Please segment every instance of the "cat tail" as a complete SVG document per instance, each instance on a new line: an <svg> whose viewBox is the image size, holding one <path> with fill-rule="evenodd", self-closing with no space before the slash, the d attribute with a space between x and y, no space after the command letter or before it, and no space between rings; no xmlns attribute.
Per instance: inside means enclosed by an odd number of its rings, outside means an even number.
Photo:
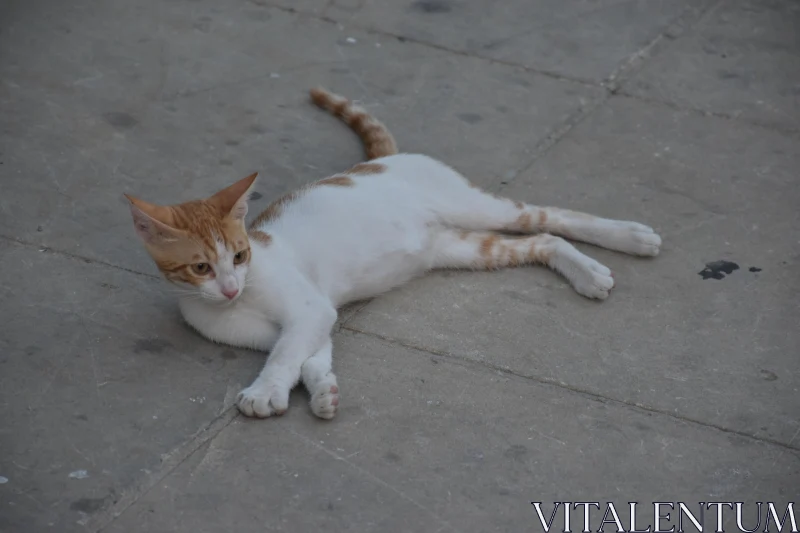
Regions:
<svg viewBox="0 0 800 533"><path fill-rule="evenodd" d="M394 139L387 127L359 106L355 105L346 98L328 91L320 87L310 89L310 95L313 102L319 107L326 110L346 123L362 140L368 160L390 155L397 154L398 150Z"/></svg>

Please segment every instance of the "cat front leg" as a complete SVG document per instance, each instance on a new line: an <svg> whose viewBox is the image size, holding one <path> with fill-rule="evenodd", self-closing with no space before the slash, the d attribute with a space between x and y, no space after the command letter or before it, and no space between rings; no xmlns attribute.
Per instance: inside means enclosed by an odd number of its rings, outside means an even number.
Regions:
<svg viewBox="0 0 800 533"><path fill-rule="evenodd" d="M236 401L238 409L246 416L264 418L274 415L282 415L288 408L290 390L300 381L302 367L307 359L331 343L330 333L337 316L335 309L328 304L320 302L313 306L307 299L301 313L294 314L286 323L263 369L251 385L240 392Z"/></svg>
<svg viewBox="0 0 800 533"><path fill-rule="evenodd" d="M329 339L321 349L304 362L301 370L302 380L310 396L309 404L312 411L318 418L331 419L336 415L339 403L339 390L336 377L332 370L332 343Z"/></svg>

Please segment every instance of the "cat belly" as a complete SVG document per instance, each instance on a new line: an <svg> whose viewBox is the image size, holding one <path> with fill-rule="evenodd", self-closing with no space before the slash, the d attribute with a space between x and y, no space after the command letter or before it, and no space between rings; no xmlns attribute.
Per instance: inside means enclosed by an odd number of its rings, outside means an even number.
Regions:
<svg viewBox="0 0 800 533"><path fill-rule="evenodd" d="M337 306L356 301L373 297L389 291L425 273L426 269L422 257L411 257L404 255L393 261L383 261L379 263L367 265L361 265L361 268L355 269L346 275L344 282L333 287L331 298Z"/></svg>
<svg viewBox="0 0 800 533"><path fill-rule="evenodd" d="M338 305L375 296L393 289L424 273L428 267L426 251L430 245L430 236L428 228L421 224L394 224L390 227L383 221L374 223L369 236L362 236L365 242L359 243L344 242L334 257L328 254L328 260L317 266L324 271L320 277L324 289L330 296L333 302Z"/></svg>

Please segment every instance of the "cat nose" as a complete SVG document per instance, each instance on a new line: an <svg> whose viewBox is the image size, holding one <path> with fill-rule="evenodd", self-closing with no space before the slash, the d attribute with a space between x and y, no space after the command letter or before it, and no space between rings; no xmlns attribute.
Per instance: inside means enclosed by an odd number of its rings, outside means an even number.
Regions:
<svg viewBox="0 0 800 533"><path fill-rule="evenodd" d="M221 291L224 296L231 300L236 297L236 296L239 292L239 288L234 288L232 289L222 289Z"/></svg>

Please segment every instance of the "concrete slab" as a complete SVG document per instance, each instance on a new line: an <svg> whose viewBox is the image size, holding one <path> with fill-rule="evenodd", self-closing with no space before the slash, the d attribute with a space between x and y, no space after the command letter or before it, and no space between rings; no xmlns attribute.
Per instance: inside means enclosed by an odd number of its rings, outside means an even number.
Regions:
<svg viewBox="0 0 800 533"><path fill-rule="evenodd" d="M3 302L0 312L0 420L0 475L9 480L0 486L0 531L11 533L47 531L84 531L80 523L103 507L110 506L150 472L157 470L170 455L231 406L239 387L247 382L263 362L263 356L243 350L235 350L206 343L181 323L171 298L154 279L0 240L0 292Z"/></svg>
<svg viewBox="0 0 800 533"><path fill-rule="evenodd" d="M309 103L307 89L320 83L364 103L393 129L402 150L435 153L485 185L496 182L530 164L530 149L598 94L598 90L411 44L362 32L344 32L331 23L289 14L278 9L211 2L154 2L153 22L141 14L142 6L122 8L133 21L117 34L134 64L129 71L114 53L100 53L84 64L85 55L99 45L90 38L110 17L111 4L96 12L82 4L57 7L58 17L43 17L32 22L39 46L26 50L32 32L27 25L38 12L25 10L2 36L4 91L0 108L8 124L2 136L4 176L10 176L7 192L0 201L0 226L7 235L146 272L156 272L135 240L123 191L168 204L208 194L254 171L261 171L260 198L254 205L254 212L284 191L344 169L363 158L359 141L345 127ZM40 57L46 46L62 49L63 61ZM64 24L72 30L62 41L57 29ZM301 33L304 46L285 47ZM199 29L190 25L205 20Z"/></svg>
<svg viewBox="0 0 800 533"><path fill-rule="evenodd" d="M304 0L266 0L266 2L327 17L347 25L364 26L468 54L490 58L581 80L596 82L606 79L628 59L651 42L688 8L694 8L701 3L682 0L639 0L622 2L615 0L568 2L549 0L532 2L523 0L511 2L440 0L408 0L383 3L379 2Z"/></svg>
<svg viewBox="0 0 800 533"><path fill-rule="evenodd" d="M724 3L712 14L651 61L622 87L624 91L635 95L667 101L675 104L746 119L787 129L800 130L800 108L797 103L800 92L800 56L797 51L800 44L797 28L800 23L800 6L792 2L760 0L738 0Z"/></svg>
<svg viewBox="0 0 800 533"><path fill-rule="evenodd" d="M767 501L784 502L795 492L800 459L794 451L610 402L587 398L555 387L391 345L367 336L337 335L335 363L343 393L340 415L333 424L316 420L303 411L292 408L283 418L265 421L237 419L103 531L125 533L133 531L166 532L356 531L389 533L427 531L531 531L540 527L531 501L544 501L547 517L554 501L615 501L627 525L628 501L651 502L677 495L696 509L699 501ZM648 502L637 517L640 524L652 523L652 507ZM600 518L594 515L592 531L598 527ZM733 528L732 513L724 522Z"/></svg>
<svg viewBox="0 0 800 533"><path fill-rule="evenodd" d="M702 10L709 2L653 0L583 2L333 1L301 0L56 1L0 2L0 297L0 529L1 533L315 530L358 531L519 531L539 528L533 501L640 501L640 523L651 523L651 501L665 499L786 502L798 495L798 339L797 154L792 7L778 2L731 0L684 38L661 40L652 68L644 54L638 82L624 87L640 99L615 98L561 139L607 93L596 86L682 16ZM320 83L360 101L391 126L403 150L427 152L454 165L478 183L523 199L649 222L665 236L664 255L651 262L582 247L615 270L620 284L610 300L599 305L582 299L551 273L531 268L492 274L442 273L375 300L358 316L359 303L340 313L348 329L336 335L336 367L342 388L341 414L331 423L315 420L298 390L286 417L258 422L237 417L231 401L262 365L264 355L210 344L181 324L173 298L134 237L122 191L167 203L204 195L257 169L263 174L253 210L290 188L349 166L363 157L355 136L307 101L307 88ZM650 101L659 99L775 126L770 129L668 109ZM741 268L705 281L698 274L707 262L735 261ZM528 168L551 140L555 147Z"/></svg>
<svg viewBox="0 0 800 533"><path fill-rule="evenodd" d="M800 343L796 324L800 258L797 252L800 196L795 176L800 160L797 141L757 127L673 110L627 98L616 98L588 118L501 193L515 199L582 210L608 217L642 221L655 227L665 239L662 254L654 260L643 260L581 245L582 249L614 270L618 286L607 301L600 303L579 297L559 276L540 268L488 273L446 273L428 278L377 299L364 308L347 326L424 348L490 364L521 374L798 447L800 400L796 359ZM719 280L698 276L707 263L721 260L735 262L740 268Z"/></svg>

